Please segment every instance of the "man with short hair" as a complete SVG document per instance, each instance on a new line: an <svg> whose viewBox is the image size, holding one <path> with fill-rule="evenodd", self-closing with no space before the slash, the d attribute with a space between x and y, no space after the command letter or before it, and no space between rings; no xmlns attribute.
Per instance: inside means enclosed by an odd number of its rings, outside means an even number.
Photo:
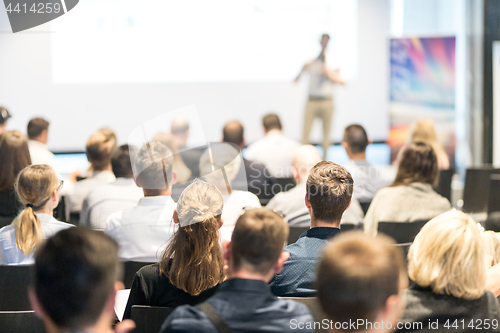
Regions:
<svg viewBox="0 0 500 333"><path fill-rule="evenodd" d="M276 114L272 113L264 116L262 120L265 136L262 138L249 145L246 154L246 159L259 162L265 165L273 177L278 178L288 178L292 177L292 172L291 170L294 151L301 145L294 140L290 139L283 135L281 122L279 116Z"/></svg>
<svg viewBox="0 0 500 333"><path fill-rule="evenodd" d="M40 245L35 254L34 275L33 285L29 289L30 301L35 312L43 321L48 333L79 332L110 333L114 317L114 307L116 291L124 287L121 281L122 268L118 258L118 245L111 239L102 233L83 228L69 228L58 233ZM126 320L114 327L116 332L127 332L136 326L131 320Z"/></svg>
<svg viewBox="0 0 500 333"><path fill-rule="evenodd" d="M114 181L115 177L112 171L111 162L111 156L116 146L116 136L99 131L90 136L86 144L86 154L92 171L91 176L83 180L76 182L76 179L70 179L70 185L64 193L66 196L66 202L70 212L74 212L79 213L82 208L83 200L90 191L96 187Z"/></svg>
<svg viewBox="0 0 500 333"><path fill-rule="evenodd" d="M389 184L382 179L378 170L367 162L366 157L366 148L370 143L365 130L361 125L355 124L346 127L342 144L345 149L350 161L346 167L350 172L356 184L354 190L353 196L363 203L371 202L376 192Z"/></svg>
<svg viewBox="0 0 500 333"><path fill-rule="evenodd" d="M227 264L226 275L228 279L219 286L216 294L200 305L195 307L188 305L177 307L163 325L160 333L185 332L209 332L216 333L221 332L221 325L225 327L227 332L294 332L289 322L294 321L311 325L313 320L308 310L303 304L290 300L276 298L271 293L267 284L274 274L280 271L288 257L288 253L283 251L283 247L288 235L288 227L279 215L265 208L256 208L247 211L239 218L233 233L231 242L223 242L224 258ZM305 332L314 332L311 328Z"/></svg>
<svg viewBox="0 0 500 333"><path fill-rule="evenodd" d="M204 149L190 148L187 145L189 134L189 130L190 128L188 120L182 116L177 116L172 122L170 131L173 136L174 142L182 159L184 163L191 171L193 178L200 177L199 162Z"/></svg>
<svg viewBox="0 0 500 333"><path fill-rule="evenodd" d="M340 233L340 224L343 214L350 204L353 190L353 180L349 172L344 168L332 162L321 161L311 169L306 184L305 204L309 211L311 222L311 228L300 236L296 243L290 244L285 249L291 254L281 273L277 274L271 283L271 289L276 296L299 297L309 297L316 296L316 290L314 284L316 277L316 265L322 250L328 240Z"/></svg>
<svg viewBox="0 0 500 333"><path fill-rule="evenodd" d="M0 107L0 134L2 134L6 129L7 123L9 118L11 118L11 115L7 109L3 107Z"/></svg>
<svg viewBox="0 0 500 333"><path fill-rule="evenodd" d="M247 190L257 196L261 200L268 200L273 197L272 189L275 182L269 172L263 164L243 158L243 162L235 179L232 183L232 188L236 190ZM233 121L226 123L223 129L223 142L234 144L241 151L245 148L244 129L243 125L238 121Z"/></svg>
<svg viewBox="0 0 500 333"><path fill-rule="evenodd" d="M144 145L138 152L132 163L137 186L142 187L144 196L135 207L114 213L109 216L106 223L105 232L117 241L120 247L119 257L123 260L151 262L157 262L163 250L168 243L175 230L175 223L171 220L176 206L171 196L171 188L176 180L176 174L173 170L173 154L165 145L157 141L153 141Z"/></svg>
<svg viewBox="0 0 500 333"><path fill-rule="evenodd" d="M107 218L113 213L130 208L135 207L141 198L143 198L143 190L137 186L132 176L134 176L131 163L131 159L137 151L136 147L127 145L123 145L114 150L111 160L112 170L116 178L113 182L96 187L85 197L80 215L80 224L91 228L101 230L105 229Z"/></svg>
<svg viewBox="0 0 500 333"><path fill-rule="evenodd" d="M55 158L53 153L48 150L46 145L48 140L48 134L49 122L42 118L34 118L29 121L27 128L28 142L31 159L33 164L44 164L48 165L55 170Z"/></svg>
<svg viewBox="0 0 500 333"><path fill-rule="evenodd" d="M404 291L408 285L404 258L400 250L390 238L380 235L374 238L359 232L351 232L339 236L332 242L326 246L319 262L317 284L319 302L324 313L330 321L330 332L386 332L393 331L405 308ZM344 329L334 329L340 327Z"/></svg>
<svg viewBox="0 0 500 333"><path fill-rule="evenodd" d="M306 193L306 182L310 171L314 165L322 160L317 149L311 145L303 145L295 151L292 170L296 186L286 191L280 192L273 197L266 206L268 208L283 214L285 219L289 225L299 227L310 226L311 218L309 214L309 209L305 206L304 197ZM342 216L342 223L358 224L363 222L364 215L361 207L359 203L356 199L352 199L351 205Z"/></svg>

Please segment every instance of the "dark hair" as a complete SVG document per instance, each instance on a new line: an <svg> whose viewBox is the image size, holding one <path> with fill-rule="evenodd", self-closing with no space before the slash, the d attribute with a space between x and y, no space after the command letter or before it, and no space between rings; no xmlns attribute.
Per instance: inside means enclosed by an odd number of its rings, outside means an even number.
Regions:
<svg viewBox="0 0 500 333"><path fill-rule="evenodd" d="M49 124L49 122L42 118L34 118L29 121L27 128L27 133L29 140L33 140L37 138L41 135L44 130L48 130Z"/></svg>
<svg viewBox="0 0 500 333"><path fill-rule="evenodd" d="M87 158L92 165L95 171L99 171L104 169L110 165L111 161L111 156L113 152L116 147L116 137L112 131L108 133L101 130L91 135L86 144L86 152Z"/></svg>
<svg viewBox="0 0 500 333"><path fill-rule="evenodd" d="M383 309L388 298L393 295L398 295L403 285L401 279L406 272L405 263L401 251L389 237L380 234L375 238L356 231L343 234L327 245L324 250L318 266L317 284L318 298L322 308L327 317L335 322L356 322L359 318L369 322L374 322L379 312ZM356 331L350 329L346 329L343 331Z"/></svg>
<svg viewBox="0 0 500 333"><path fill-rule="evenodd" d="M25 137L20 131L7 131L0 135L0 191L12 189L19 173L19 172L32 163L27 142Z"/></svg>
<svg viewBox="0 0 500 333"><path fill-rule="evenodd" d="M352 195L354 182L350 173L343 167L332 162L325 161L321 161L312 168L307 179L306 188L307 196L311 205L315 219L327 222L340 222L343 214L349 205Z"/></svg>
<svg viewBox="0 0 500 333"><path fill-rule="evenodd" d="M437 157L431 145L424 142L412 142L405 149L400 160L396 177L392 185L393 186L408 184L416 182L428 183L434 186L438 182L439 173Z"/></svg>
<svg viewBox="0 0 500 333"><path fill-rule="evenodd" d="M114 291L114 285L116 281L120 280L122 271L118 256L118 244L104 233L80 227L73 227L59 232L41 245L35 254L34 277L33 285L38 299L43 310L58 327L70 330L79 330L95 324L100 317L106 303Z"/></svg>
<svg viewBox="0 0 500 333"><path fill-rule="evenodd" d="M343 141L346 142L353 154L364 153L368 144L368 138L365 130L362 126L357 124L353 124L345 128L344 134Z"/></svg>
<svg viewBox="0 0 500 333"><path fill-rule="evenodd" d="M226 124L223 129L223 142L232 143L238 146L239 147L244 141L244 128L242 124L238 121L233 121L226 123Z"/></svg>
<svg viewBox="0 0 500 333"><path fill-rule="evenodd" d="M111 162L112 170L116 178L124 177L122 178L133 178L133 171L131 161L131 153L133 157L133 155L137 152L137 148L131 145L123 145L116 148L111 157Z"/></svg>
<svg viewBox="0 0 500 333"><path fill-rule="evenodd" d="M268 114L263 117L263 127L264 127L266 131L271 131L269 130L276 129L280 130L282 129L282 125L279 116L276 114Z"/></svg>
<svg viewBox="0 0 500 333"><path fill-rule="evenodd" d="M256 273L267 274L277 261L283 249L289 233L288 225L284 221L277 213L265 208L255 208L246 211L237 221L232 236L231 249L233 257L234 268L237 270L245 263L250 265Z"/></svg>
<svg viewBox="0 0 500 333"><path fill-rule="evenodd" d="M152 190L162 190L167 189L172 186L173 159L173 153L169 150L167 146L157 141L152 141L145 144L137 153L133 162L135 169L137 181L138 181L143 189Z"/></svg>

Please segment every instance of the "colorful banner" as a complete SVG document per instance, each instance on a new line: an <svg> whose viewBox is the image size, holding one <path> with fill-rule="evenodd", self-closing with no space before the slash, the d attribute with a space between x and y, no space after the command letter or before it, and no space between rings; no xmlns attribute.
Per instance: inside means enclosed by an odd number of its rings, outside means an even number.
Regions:
<svg viewBox="0 0 500 333"><path fill-rule="evenodd" d="M450 159L450 163L454 164L455 146L455 37L433 37L431 38L401 38L391 39L390 48L390 103L389 103L391 122L390 134L388 142L391 147L391 160L395 159L400 148L408 142L415 123L421 119L431 119L434 123L439 142L445 149Z"/></svg>

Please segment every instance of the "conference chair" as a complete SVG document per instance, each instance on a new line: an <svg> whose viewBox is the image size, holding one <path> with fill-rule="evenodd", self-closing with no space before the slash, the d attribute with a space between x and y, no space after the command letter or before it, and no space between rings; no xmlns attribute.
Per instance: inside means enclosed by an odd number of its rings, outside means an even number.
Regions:
<svg viewBox="0 0 500 333"><path fill-rule="evenodd" d="M456 170L452 169L448 169L446 170L440 170L438 183L435 189L436 192L446 198L451 202L451 185L453 176Z"/></svg>
<svg viewBox="0 0 500 333"><path fill-rule="evenodd" d="M136 328L131 332L136 333L158 333L162 325L166 319L175 308L163 307L146 306L138 305L133 305L131 311L131 319L136 323Z"/></svg>
<svg viewBox="0 0 500 333"><path fill-rule="evenodd" d="M0 311L0 332L18 333L45 333L46 331L43 322L36 316L34 311Z"/></svg>
<svg viewBox="0 0 500 333"><path fill-rule="evenodd" d="M289 229L289 234L287 244L291 244L296 242L303 233L310 229L310 227L298 227L290 226Z"/></svg>
<svg viewBox="0 0 500 333"><path fill-rule="evenodd" d="M149 265L154 263L150 262L144 262L128 261L124 261L123 263L124 267L123 282L125 286L125 289L130 289L132 285L135 275L138 270L144 266Z"/></svg>
<svg viewBox="0 0 500 333"><path fill-rule="evenodd" d="M325 318L328 322L330 322L324 313L318 301L317 297L279 297L285 299L296 301L305 305L306 305L310 312L313 317L315 323L317 323L314 332L328 332L328 329L323 328L321 324Z"/></svg>
<svg viewBox="0 0 500 333"><path fill-rule="evenodd" d="M487 212L488 198L488 189L490 182L490 176L500 174L500 169L493 168L491 165L486 165L478 168L468 168L466 171L463 200L464 202L463 211L467 213L483 213Z"/></svg>
<svg viewBox="0 0 500 333"><path fill-rule="evenodd" d="M33 265L0 265L0 311L21 311L32 310L29 300L27 291L32 279L33 271ZM0 324L0 332L2 326Z"/></svg>
<svg viewBox="0 0 500 333"><path fill-rule="evenodd" d="M414 239L421 229L429 220L418 220L411 222L378 222L378 232L383 233L391 237L399 244L408 243L412 243Z"/></svg>
<svg viewBox="0 0 500 333"><path fill-rule="evenodd" d="M0 216L0 228L11 224L15 218L16 217L6 217Z"/></svg>
<svg viewBox="0 0 500 333"><path fill-rule="evenodd" d="M275 195L280 192L284 192L288 191L294 187L296 186L295 180L291 177L292 178L275 178L276 184L273 188L273 195Z"/></svg>
<svg viewBox="0 0 500 333"><path fill-rule="evenodd" d="M405 243L395 244L395 246L401 249L403 253L405 259L407 258L409 251L409 249L412 244L412 242L407 242L409 243Z"/></svg>
<svg viewBox="0 0 500 333"><path fill-rule="evenodd" d="M360 202L360 205L363 211L363 212L365 216L370 206L371 202L371 201L367 202Z"/></svg>
<svg viewBox="0 0 500 333"><path fill-rule="evenodd" d="M341 223L340 226L341 231L345 232L348 231L362 229L363 225L362 223L358 224L346 223Z"/></svg>

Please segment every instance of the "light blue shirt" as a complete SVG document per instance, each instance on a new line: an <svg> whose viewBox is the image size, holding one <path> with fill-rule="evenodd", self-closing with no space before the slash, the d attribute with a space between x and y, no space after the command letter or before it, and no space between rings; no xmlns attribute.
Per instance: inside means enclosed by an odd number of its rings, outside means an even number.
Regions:
<svg viewBox="0 0 500 333"><path fill-rule="evenodd" d="M34 264L33 252L25 255L17 246L15 240L16 224L11 224L0 229L0 265L27 265ZM48 238L62 230L73 226L73 225L58 221L52 216L48 214L36 214L41 222L41 227L44 239Z"/></svg>

